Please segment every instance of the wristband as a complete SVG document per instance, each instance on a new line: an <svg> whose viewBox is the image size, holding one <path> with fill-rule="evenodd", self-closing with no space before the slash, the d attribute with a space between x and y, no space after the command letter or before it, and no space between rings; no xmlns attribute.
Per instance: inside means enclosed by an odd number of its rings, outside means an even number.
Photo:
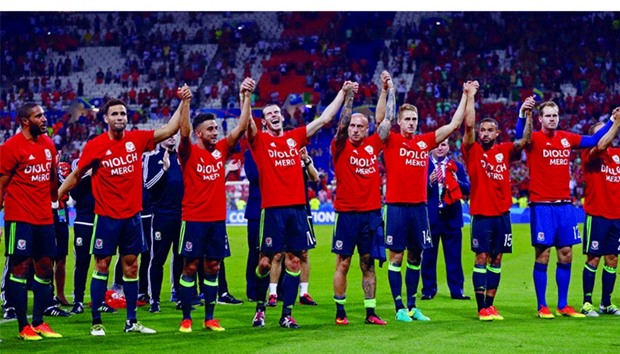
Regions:
<svg viewBox="0 0 620 354"><path fill-rule="evenodd" d="M58 209L59 207L59 202L57 201L53 202L52 203L52 209Z"/></svg>

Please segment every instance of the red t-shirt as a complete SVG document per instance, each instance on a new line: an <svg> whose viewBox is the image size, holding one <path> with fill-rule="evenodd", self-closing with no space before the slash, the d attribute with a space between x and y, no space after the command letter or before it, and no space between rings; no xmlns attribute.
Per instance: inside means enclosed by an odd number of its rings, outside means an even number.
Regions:
<svg viewBox="0 0 620 354"><path fill-rule="evenodd" d="M265 132L259 131L250 143L251 152L259 172L259 183L262 200L261 208L284 206L305 205L305 187L299 149L308 144L305 125L304 126L284 133L284 135L277 137Z"/></svg>
<svg viewBox="0 0 620 354"><path fill-rule="evenodd" d="M513 143L504 143L494 144L490 149L485 151L480 143L476 142L468 148L463 145L462 150L466 164L466 168L470 178L471 186L470 214L474 215L495 216L502 215L508 211L512 204L512 197L510 179L510 154L514 145Z"/></svg>
<svg viewBox="0 0 620 354"><path fill-rule="evenodd" d="M616 198L620 195L620 148L612 148L610 147L597 158L593 159L590 156L590 149L586 150L582 152L582 159L586 188L584 207L585 212L591 215L604 217L610 219L620 219L620 208L618 207Z"/></svg>
<svg viewBox="0 0 620 354"><path fill-rule="evenodd" d="M550 137L541 131L532 134L532 141L527 152L527 158L530 175L530 202L549 202L570 199L570 157L572 149L578 147L581 141L581 135L563 131L555 131L554 135Z"/></svg>
<svg viewBox="0 0 620 354"><path fill-rule="evenodd" d="M226 220L225 163L229 155L229 150L226 137L217 142L212 152L201 148L195 144L191 145L186 155L179 156L183 177L185 191L182 202L182 220L187 221L203 222L222 221Z"/></svg>
<svg viewBox="0 0 620 354"><path fill-rule="evenodd" d="M36 141L30 141L20 132L6 141L2 148L0 156L0 174L9 176L9 181L4 191L5 220L23 222L35 225L46 225L53 224L53 218L51 206L51 187L50 180L52 167L56 165L56 151L53 141L46 135L39 136Z"/></svg>
<svg viewBox="0 0 620 354"><path fill-rule="evenodd" d="M331 151L337 184L336 189L336 197L334 203L335 210L339 212L354 211L365 211L381 209L381 178L379 173L378 156L384 145L377 134L373 134L363 140L359 146L355 146L347 139L343 148L337 156L336 149L335 140L332 141L331 147Z"/></svg>
<svg viewBox="0 0 620 354"><path fill-rule="evenodd" d="M95 214L116 219L125 219L133 216L142 210L142 191L143 187L142 164L142 154L146 151L154 150L154 131L136 131L125 131L124 137L120 140L111 139L107 133L101 134L86 144L78 163L78 168L83 171L89 167L93 168L92 181L92 189L95 200Z"/></svg>
<svg viewBox="0 0 620 354"><path fill-rule="evenodd" d="M390 133L384 152L385 164L387 177L386 186L386 203L427 203L427 190L426 186L428 178L428 171L429 151L437 146L435 132L431 132L419 135L415 135L410 139L405 138L402 134L391 132Z"/></svg>

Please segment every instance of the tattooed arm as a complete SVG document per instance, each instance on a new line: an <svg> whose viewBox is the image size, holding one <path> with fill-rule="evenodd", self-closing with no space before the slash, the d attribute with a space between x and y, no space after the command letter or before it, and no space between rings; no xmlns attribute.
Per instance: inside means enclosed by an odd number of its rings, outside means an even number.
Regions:
<svg viewBox="0 0 620 354"><path fill-rule="evenodd" d="M381 123L378 128L378 133L383 143L387 142L394 118L395 114L395 91L393 87L388 88L388 93L387 102L385 108L385 119Z"/></svg>
<svg viewBox="0 0 620 354"><path fill-rule="evenodd" d="M335 142L337 154L341 151L345 143L348 138L348 128L351 120L353 99L354 99L354 94L353 90L349 90L346 95L343 108L340 116L340 120L338 128L335 139Z"/></svg>

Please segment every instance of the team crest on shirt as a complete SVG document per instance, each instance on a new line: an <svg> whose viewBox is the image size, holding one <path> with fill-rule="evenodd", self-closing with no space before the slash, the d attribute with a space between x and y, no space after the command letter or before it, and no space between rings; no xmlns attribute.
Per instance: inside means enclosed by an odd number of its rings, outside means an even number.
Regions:
<svg viewBox="0 0 620 354"><path fill-rule="evenodd" d="M265 240L265 244L269 247L273 246L272 245L272 238L270 237L266 237Z"/></svg>
<svg viewBox="0 0 620 354"><path fill-rule="evenodd" d="M343 244L344 243L340 240L337 240L335 243L334 248L337 250L342 250Z"/></svg>
<svg viewBox="0 0 620 354"><path fill-rule="evenodd" d="M134 144L132 143L134 142L127 142L126 141L125 146L127 152L132 152L136 150L134 149L136 149Z"/></svg>
<svg viewBox="0 0 620 354"><path fill-rule="evenodd" d="M599 246L599 242L597 241L592 241L591 245L591 249L594 250L598 250Z"/></svg>
<svg viewBox="0 0 620 354"><path fill-rule="evenodd" d="M52 155L50 150L48 149L43 150L45 151L46 158L47 160L51 160L52 159Z"/></svg>
<svg viewBox="0 0 620 354"><path fill-rule="evenodd" d="M96 239L95 242L94 248L97 249L102 249L103 247L103 240L101 239Z"/></svg>
<svg viewBox="0 0 620 354"><path fill-rule="evenodd" d="M369 145L365 147L364 150L370 154L372 155L374 154L374 150L372 146Z"/></svg>
<svg viewBox="0 0 620 354"><path fill-rule="evenodd" d="M189 241L188 240L185 244L185 251L190 252L192 251L193 247L193 243Z"/></svg>
<svg viewBox="0 0 620 354"><path fill-rule="evenodd" d="M473 240L472 238L472 246L473 248L477 248L479 247L479 243L478 239L474 238Z"/></svg>
<svg viewBox="0 0 620 354"><path fill-rule="evenodd" d="M393 243L393 236L391 235L387 235L386 240L386 244L388 245L392 245Z"/></svg>
<svg viewBox="0 0 620 354"><path fill-rule="evenodd" d="M563 147L568 148L570 147L570 144L566 138L562 138L564 139L561 139L561 143Z"/></svg>
<svg viewBox="0 0 620 354"><path fill-rule="evenodd" d="M212 156L216 159L220 159L222 156L221 151L220 153L217 149L212 152Z"/></svg>
<svg viewBox="0 0 620 354"><path fill-rule="evenodd" d="M620 163L620 157L617 155L613 155L612 158L613 161L618 164Z"/></svg>
<svg viewBox="0 0 620 354"><path fill-rule="evenodd" d="M418 141L420 142L417 142L418 147L421 149L425 149L429 146L423 141Z"/></svg>
<svg viewBox="0 0 620 354"><path fill-rule="evenodd" d="M287 139L287 144L290 148L294 148L297 144L295 140L291 138Z"/></svg>
<svg viewBox="0 0 620 354"><path fill-rule="evenodd" d="M17 241L17 249L20 250L25 250L26 248L27 243L26 240L21 239Z"/></svg>
<svg viewBox="0 0 620 354"><path fill-rule="evenodd" d="M75 240L76 247L77 246L82 246L83 244L83 239L81 237L77 237Z"/></svg>
<svg viewBox="0 0 620 354"><path fill-rule="evenodd" d="M540 241L541 242L545 240L545 236L544 232L539 232L537 236L537 241Z"/></svg>
<svg viewBox="0 0 620 354"><path fill-rule="evenodd" d="M503 158L504 158L503 154L499 153L495 155L495 158L498 163L502 163L503 162Z"/></svg>
<svg viewBox="0 0 620 354"><path fill-rule="evenodd" d="M154 234L154 240L159 241L161 240L161 233L160 231L156 231Z"/></svg>

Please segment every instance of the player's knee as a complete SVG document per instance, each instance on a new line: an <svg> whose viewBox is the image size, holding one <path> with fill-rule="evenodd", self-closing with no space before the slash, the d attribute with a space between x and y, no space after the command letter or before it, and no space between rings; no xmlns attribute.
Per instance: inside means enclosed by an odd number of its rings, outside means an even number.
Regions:
<svg viewBox="0 0 620 354"><path fill-rule="evenodd" d="M618 262L618 255L608 255L606 256L605 257L605 265L608 267L617 268Z"/></svg>
<svg viewBox="0 0 620 354"><path fill-rule="evenodd" d="M485 253L478 253L477 255L476 253L475 264L478 265L482 265L486 266L488 262L489 258L487 254Z"/></svg>
<svg viewBox="0 0 620 354"><path fill-rule="evenodd" d="M219 271L221 267L220 266L220 262L217 260L209 260L211 261L207 261L206 266L205 272L210 275L216 275Z"/></svg>
<svg viewBox="0 0 620 354"><path fill-rule="evenodd" d="M10 256L11 273L15 276L21 278L26 278L27 275L30 268L30 264L32 263L32 258L19 256Z"/></svg>

